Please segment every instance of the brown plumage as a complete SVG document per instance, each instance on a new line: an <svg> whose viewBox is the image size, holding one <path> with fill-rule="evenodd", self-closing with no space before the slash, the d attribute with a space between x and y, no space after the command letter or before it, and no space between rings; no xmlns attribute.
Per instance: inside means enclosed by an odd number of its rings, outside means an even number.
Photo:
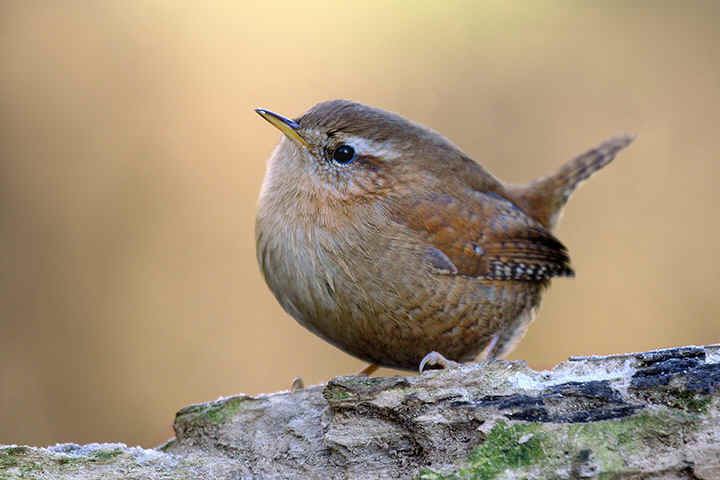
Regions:
<svg viewBox="0 0 720 480"><path fill-rule="evenodd" d="M557 173L523 186L506 186L441 135L394 114L349 101L337 100L319 104L294 121L261 109L257 112L286 134L270 159L259 202L256 227L258 261L268 284L285 310L307 328L349 353L374 364L412 370L432 350L454 361L469 361L486 348L489 358L505 355L523 335L551 277L573 275L566 247L551 233L568 198L579 183L611 161L617 152L632 141L626 136L610 140L564 165Z"/></svg>

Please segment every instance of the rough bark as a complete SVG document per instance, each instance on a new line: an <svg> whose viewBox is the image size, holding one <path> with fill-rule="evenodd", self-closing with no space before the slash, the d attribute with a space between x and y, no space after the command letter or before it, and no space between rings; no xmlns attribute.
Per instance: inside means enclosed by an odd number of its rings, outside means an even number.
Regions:
<svg viewBox="0 0 720 480"><path fill-rule="evenodd" d="M550 371L533 371L520 362L472 363L453 370L428 372L421 376L382 378L344 377L294 393L284 392L254 397L241 395L187 407L177 413L175 423L176 438L154 450L116 444L62 445L46 448L9 446L0 448L0 478L104 479L135 478L151 479L326 478L372 479L377 478L575 479L580 478L631 479L720 479L720 346L690 347L606 357L573 358Z"/></svg>

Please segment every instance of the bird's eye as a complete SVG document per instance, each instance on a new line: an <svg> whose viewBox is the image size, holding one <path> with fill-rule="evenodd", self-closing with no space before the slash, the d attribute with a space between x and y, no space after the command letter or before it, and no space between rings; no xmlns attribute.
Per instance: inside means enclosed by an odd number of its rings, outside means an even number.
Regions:
<svg viewBox="0 0 720 480"><path fill-rule="evenodd" d="M336 163L343 165L349 164L355 159L356 155L354 148L349 145L345 144L341 144L333 151L332 158Z"/></svg>

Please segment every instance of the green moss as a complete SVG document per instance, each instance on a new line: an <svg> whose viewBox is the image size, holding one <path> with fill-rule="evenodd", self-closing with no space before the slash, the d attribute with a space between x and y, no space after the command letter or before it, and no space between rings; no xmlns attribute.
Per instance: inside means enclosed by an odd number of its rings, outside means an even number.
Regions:
<svg viewBox="0 0 720 480"><path fill-rule="evenodd" d="M8 454L4 451L0 451L0 469L4 469L14 467L18 465L18 460L12 455Z"/></svg>
<svg viewBox="0 0 720 480"><path fill-rule="evenodd" d="M216 405L212 405L204 412L204 416L211 422L215 424L220 424L225 422L239 412L246 403L247 397L232 397L223 403Z"/></svg>
<svg viewBox="0 0 720 480"><path fill-rule="evenodd" d="M712 401L712 396L699 394L683 390L681 391L674 392L675 406L694 413L706 413Z"/></svg>
<svg viewBox="0 0 720 480"><path fill-rule="evenodd" d="M97 450L92 452L92 461L108 461L113 459L123 453L122 449L118 448L107 450Z"/></svg>
<svg viewBox="0 0 720 480"><path fill-rule="evenodd" d="M421 470L418 476L418 480L455 480L460 478L456 474L444 475L427 468Z"/></svg>
<svg viewBox="0 0 720 480"><path fill-rule="evenodd" d="M16 473L20 473L20 478L24 478L25 474L41 471L42 465L34 461L31 456L32 448L21 446L19 447L10 447L0 448L0 480L8 478L2 475L2 471L8 469L14 469Z"/></svg>
<svg viewBox="0 0 720 480"><path fill-rule="evenodd" d="M429 469L422 470L418 477L423 480L494 480L507 470L522 473L532 469L550 475L560 467L578 463L586 463L596 469L597 478L613 478L614 474L624 468L625 459L634 454L641 456L653 455L652 445L658 438L673 439L682 438L681 433L693 430L697 420L697 414L663 408L655 410L646 410L628 417L594 422L570 424L508 423L500 422L491 429L485 441L471 452L467 459L466 466L454 472L442 474Z"/></svg>
<svg viewBox="0 0 720 480"><path fill-rule="evenodd" d="M410 396L412 389L407 379L402 377L370 377L360 375L354 376L339 377L331 380L322 390L322 395L329 403L360 402L367 400L373 400L379 395L396 395L399 397L405 397Z"/></svg>
<svg viewBox="0 0 720 480"><path fill-rule="evenodd" d="M697 413L706 413L708 410L712 402L712 398L708 396L696 396L693 398L688 400L687 405L687 410Z"/></svg>
<svg viewBox="0 0 720 480"><path fill-rule="evenodd" d="M176 445L177 441L175 438L171 438L164 443L156 447L156 449L163 452L167 452L168 451Z"/></svg>
<svg viewBox="0 0 720 480"><path fill-rule="evenodd" d="M681 410L690 413L706 413L711 404L713 396L710 394L689 391L684 387L673 387L671 386L660 390L642 393L643 398L646 402L658 405L663 405L677 410Z"/></svg>
<svg viewBox="0 0 720 480"><path fill-rule="evenodd" d="M0 468L10 468L18 466L24 458L30 451L30 447L20 446L14 446L8 447L0 448Z"/></svg>
<svg viewBox="0 0 720 480"><path fill-rule="evenodd" d="M542 429L540 425L519 423L512 425L502 422L494 426L483 443L472 452L469 457L469 465L455 473L447 475L442 475L431 470L425 470L421 472L419 478L423 480L445 480L466 479L491 480L495 478L501 473L509 469L515 469L529 466L541 460L550 446L546 433Z"/></svg>
<svg viewBox="0 0 720 480"><path fill-rule="evenodd" d="M216 424L221 424L227 421L248 405L253 397L241 396L236 396L205 404L192 405L181 410L177 413L178 420L184 422L194 423L198 422Z"/></svg>
<svg viewBox="0 0 720 480"><path fill-rule="evenodd" d="M635 415L619 419L567 425L565 437L567 445L572 445L576 449L587 449L591 451L600 471L615 471L622 467L623 459L617 452L623 452L624 457L646 447L642 441L645 437L668 428L667 420L664 414L642 412Z"/></svg>
<svg viewBox="0 0 720 480"><path fill-rule="evenodd" d="M207 408L207 404L193 404L195 405L190 405L183 408L176 413L176 417L181 417L195 414L201 412L206 408Z"/></svg>
<svg viewBox="0 0 720 480"><path fill-rule="evenodd" d="M2 452L12 456L23 456L29 453L32 450L26 446L14 446L12 447L8 447L1 449Z"/></svg>
<svg viewBox="0 0 720 480"><path fill-rule="evenodd" d="M56 458L56 462L61 466L66 466L80 464L84 459L78 458L80 457L61 456Z"/></svg>
<svg viewBox="0 0 720 480"><path fill-rule="evenodd" d="M543 456L544 445L547 441L539 426L532 424L516 424L508 427L504 422L496 425L490 432L485 442L470 455L471 468L465 472L461 471L461 477L467 477L482 480L488 480L492 479L505 470L528 466L540 460Z"/></svg>
<svg viewBox="0 0 720 480"><path fill-rule="evenodd" d="M337 402L349 399L353 396L349 390L344 387L335 385L330 388L326 388L323 393L325 399L329 402Z"/></svg>
<svg viewBox="0 0 720 480"><path fill-rule="evenodd" d="M22 477L26 474L41 472L45 472L45 469L41 463L31 462L26 462L21 464L19 469ZM37 478L36 476L32 478Z"/></svg>

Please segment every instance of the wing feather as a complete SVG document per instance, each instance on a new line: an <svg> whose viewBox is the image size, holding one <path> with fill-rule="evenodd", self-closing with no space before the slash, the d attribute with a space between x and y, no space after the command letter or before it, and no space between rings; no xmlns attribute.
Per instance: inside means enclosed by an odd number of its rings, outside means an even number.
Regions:
<svg viewBox="0 0 720 480"><path fill-rule="evenodd" d="M456 268L442 268L439 273L477 277L495 280L543 281L556 276L573 276L568 253L564 245L540 224L507 199L495 193L485 193L472 190L460 197L447 194L434 194L394 200L391 212L394 220L410 228L428 243L429 262L435 266L442 257L434 249L439 250Z"/></svg>

